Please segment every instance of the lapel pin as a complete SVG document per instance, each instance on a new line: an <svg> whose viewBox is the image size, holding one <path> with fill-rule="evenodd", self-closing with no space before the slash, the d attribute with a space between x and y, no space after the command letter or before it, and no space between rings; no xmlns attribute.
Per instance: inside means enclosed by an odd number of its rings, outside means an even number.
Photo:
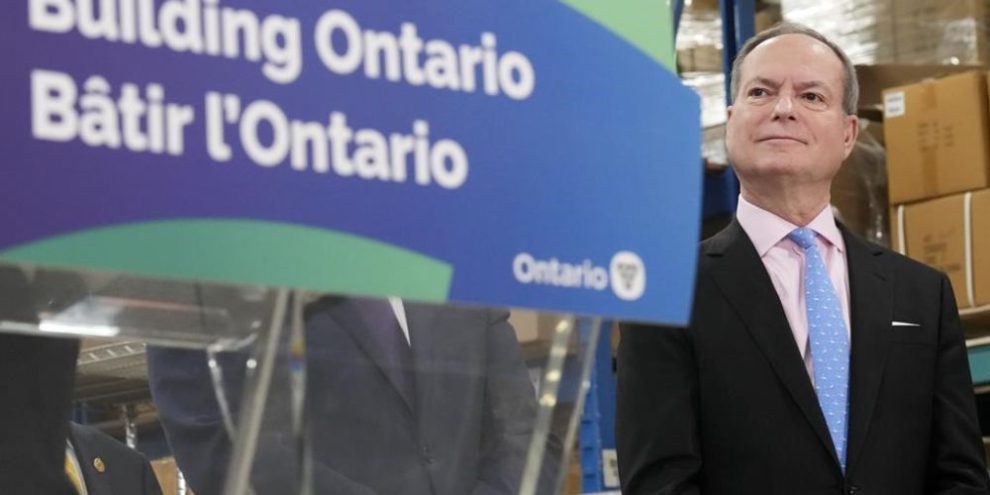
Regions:
<svg viewBox="0 0 990 495"><path fill-rule="evenodd" d="M106 472L106 467L101 457L95 457L93 461L93 465L97 472L102 473Z"/></svg>

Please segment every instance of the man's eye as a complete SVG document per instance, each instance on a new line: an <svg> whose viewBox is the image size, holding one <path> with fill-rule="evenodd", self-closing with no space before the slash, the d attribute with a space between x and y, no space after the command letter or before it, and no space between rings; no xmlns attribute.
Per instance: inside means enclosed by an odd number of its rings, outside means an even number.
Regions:
<svg viewBox="0 0 990 495"><path fill-rule="evenodd" d="M813 93L806 93L801 96L807 101L817 103L824 101L820 94Z"/></svg>
<svg viewBox="0 0 990 495"><path fill-rule="evenodd" d="M754 97L766 96L768 94L766 90L762 88L753 88L749 90L748 95Z"/></svg>

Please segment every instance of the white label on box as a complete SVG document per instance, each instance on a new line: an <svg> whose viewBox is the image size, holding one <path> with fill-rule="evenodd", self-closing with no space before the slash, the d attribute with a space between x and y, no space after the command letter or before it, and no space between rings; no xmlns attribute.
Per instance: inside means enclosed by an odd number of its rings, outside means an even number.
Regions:
<svg viewBox="0 0 990 495"><path fill-rule="evenodd" d="M886 93L884 96L884 118L890 118L903 116L905 113L905 95L904 91L895 91L897 92Z"/></svg>
<svg viewBox="0 0 990 495"><path fill-rule="evenodd" d="M617 457L617 453L616 449L603 449L601 453L602 457L603 475L603 481L605 488L618 488L620 483L618 472Z"/></svg>

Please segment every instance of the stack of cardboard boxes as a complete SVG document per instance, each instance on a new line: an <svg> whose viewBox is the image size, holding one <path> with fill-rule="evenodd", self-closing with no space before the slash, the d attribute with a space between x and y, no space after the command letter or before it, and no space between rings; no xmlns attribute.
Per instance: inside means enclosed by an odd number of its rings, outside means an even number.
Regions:
<svg viewBox="0 0 990 495"><path fill-rule="evenodd" d="M677 62L679 73L722 73L722 22L717 2L705 1L698 1L685 6L678 28L676 40Z"/></svg>
<svg viewBox="0 0 990 495"><path fill-rule="evenodd" d="M889 207L885 143L882 115L883 111L883 89L909 84L926 79L943 77L958 73L980 69L978 65L922 65L884 64L880 65L856 65L856 72L860 90L859 105L857 111L860 118L860 133L858 141L833 183L831 192L833 208L837 217L852 231L872 242L888 247L895 247L891 241L889 226Z"/></svg>
<svg viewBox="0 0 990 495"><path fill-rule="evenodd" d="M825 2L817 0L781 0L782 13L785 20L805 24L817 30L837 43L847 54L855 64L889 63L895 61L893 37L893 0L836 0Z"/></svg>
<svg viewBox="0 0 990 495"><path fill-rule="evenodd" d="M987 72L971 71L946 77L888 89L883 92L884 135L886 140L892 244L894 249L946 272L951 280L959 307L965 309L990 305L990 115Z"/></svg>
<svg viewBox="0 0 990 495"><path fill-rule="evenodd" d="M845 50L855 64L909 63L914 64L965 64L987 62L989 55L987 37L990 20L990 7L985 0L835 0L824 2L820 0L781 0L784 19L809 25L834 40Z"/></svg>
<svg viewBox="0 0 990 495"><path fill-rule="evenodd" d="M891 0L894 41L894 62L960 64L986 62L989 56L987 30L990 19L990 5L984 0Z"/></svg>

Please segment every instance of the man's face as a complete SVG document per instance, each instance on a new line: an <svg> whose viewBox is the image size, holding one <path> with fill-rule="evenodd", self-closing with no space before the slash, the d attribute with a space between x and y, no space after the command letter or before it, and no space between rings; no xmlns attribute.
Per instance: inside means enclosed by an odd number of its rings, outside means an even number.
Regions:
<svg viewBox="0 0 990 495"><path fill-rule="evenodd" d="M742 63L739 76L740 86L733 105L729 110L726 132L726 144L730 160L743 183L783 178L804 183L828 183L837 172L855 142L858 126L855 116L846 115L842 107L844 70L841 61L828 46L808 36L788 33L763 42L752 51Z"/></svg>

